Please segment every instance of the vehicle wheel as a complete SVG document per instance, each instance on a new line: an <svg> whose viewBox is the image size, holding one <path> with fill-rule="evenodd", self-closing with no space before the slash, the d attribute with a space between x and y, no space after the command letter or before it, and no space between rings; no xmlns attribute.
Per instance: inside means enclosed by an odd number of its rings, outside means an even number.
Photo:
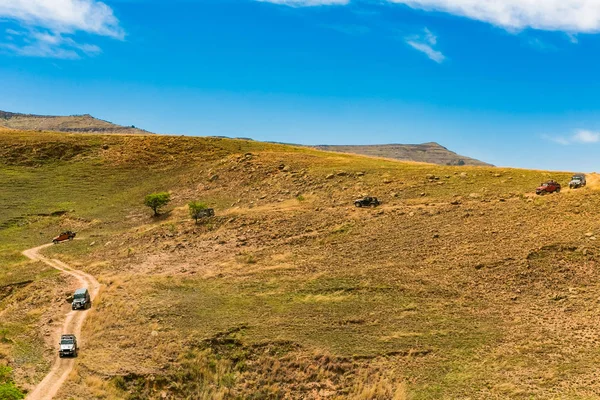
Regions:
<svg viewBox="0 0 600 400"><path fill-rule="evenodd" d="M57 240L53 240L53 244L58 244L58 241Z"/></svg>
<svg viewBox="0 0 600 400"><path fill-rule="evenodd" d="M561 189L559 188L557 188L556 191L556 193L560 193Z"/></svg>
<svg viewBox="0 0 600 400"><path fill-rule="evenodd" d="M358 202L356 202L355 205L356 207L361 208L362 206L362 204Z"/></svg>

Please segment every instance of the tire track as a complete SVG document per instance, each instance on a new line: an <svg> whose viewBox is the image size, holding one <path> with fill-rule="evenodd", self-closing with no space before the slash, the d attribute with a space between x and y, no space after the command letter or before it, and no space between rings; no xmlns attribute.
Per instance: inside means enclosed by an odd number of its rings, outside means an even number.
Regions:
<svg viewBox="0 0 600 400"><path fill-rule="evenodd" d="M75 359L58 358L58 351L56 351L55 360L51 369L42 381L26 397L27 400L48 400L53 399L69 376L73 369L75 364ZM99 293L100 286L97 280L91 275L81 271L73 269L66 264L58 260L45 257L39 253L43 249L52 246L52 243L41 246L24 251L23 254L32 260L40 261L66 274L70 275L76 279L81 287L87 287L93 302ZM61 333L72 333L76 335L79 341L83 324L87 315L87 311L72 310L67 314L63 325L60 331L55 333L56 337L59 338Z"/></svg>

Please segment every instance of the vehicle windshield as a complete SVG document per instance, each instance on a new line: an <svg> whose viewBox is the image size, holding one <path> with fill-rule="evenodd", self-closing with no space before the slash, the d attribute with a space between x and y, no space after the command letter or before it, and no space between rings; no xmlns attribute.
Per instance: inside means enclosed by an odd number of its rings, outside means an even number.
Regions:
<svg viewBox="0 0 600 400"><path fill-rule="evenodd" d="M63 345L74 344L74 340L71 338L64 338L61 340L61 344Z"/></svg>
<svg viewBox="0 0 600 400"><path fill-rule="evenodd" d="M77 293L74 295L74 299L85 299L85 293Z"/></svg>
<svg viewBox="0 0 600 400"><path fill-rule="evenodd" d="M582 177L578 176L574 176L573 175L572 180L582 180Z"/></svg>

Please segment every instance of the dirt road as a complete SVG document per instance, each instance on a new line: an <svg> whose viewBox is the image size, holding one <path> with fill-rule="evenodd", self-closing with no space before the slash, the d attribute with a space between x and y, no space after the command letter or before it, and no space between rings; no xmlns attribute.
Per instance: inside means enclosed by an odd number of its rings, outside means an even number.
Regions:
<svg viewBox="0 0 600 400"><path fill-rule="evenodd" d="M51 370L35 389L28 394L26 400L44 400L53 399L73 369L75 363L75 359L62 359L58 357L58 350ZM23 254L33 260L37 260L43 262L56 269L75 278L78 282L79 287L87 287L93 302L98 294L100 286L96 279L92 276L81 271L75 270L59 260L52 259L42 256L39 252L43 249L53 245L49 244L24 251ZM81 335L81 330L88 311L70 311L67 315L60 332L55 332L56 342L58 345L58 339L62 333L74 333L79 339Z"/></svg>

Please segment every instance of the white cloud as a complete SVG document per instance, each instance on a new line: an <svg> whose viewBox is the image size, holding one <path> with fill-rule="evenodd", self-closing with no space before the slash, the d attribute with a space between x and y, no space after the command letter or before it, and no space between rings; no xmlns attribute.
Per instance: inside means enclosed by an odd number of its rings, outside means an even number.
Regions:
<svg viewBox="0 0 600 400"><path fill-rule="evenodd" d="M583 33L595 33L600 32L600 0L380 0L392 3L407 5L412 8L428 11L442 12L485 22L512 31L517 31L529 28L548 31L560 31L572 34ZM351 0L256 0L292 6L342 5L349 4Z"/></svg>
<svg viewBox="0 0 600 400"><path fill-rule="evenodd" d="M445 59L443 53L433 48L437 43L437 37L425 27L424 34L415 35L405 38L406 43L415 49L427 55L427 57L434 61L438 63L442 63Z"/></svg>
<svg viewBox="0 0 600 400"><path fill-rule="evenodd" d="M0 48L22 56L47 57L73 59L78 58L82 55L94 55L102 52L97 45L76 42L72 36L81 32L93 35L103 36L118 39L123 39L125 34L111 8L102 2L95 0L0 0L0 20L6 20L15 22L21 26L21 30L9 29L5 30L11 43L0 43ZM19 37L19 43L14 42L15 36Z"/></svg>
<svg viewBox="0 0 600 400"><path fill-rule="evenodd" d="M585 130L581 130L576 133L573 137L573 141L581 143L596 143L600 142L600 133Z"/></svg>
<svg viewBox="0 0 600 400"><path fill-rule="evenodd" d="M111 8L101 2L94 0L0 0L0 18L14 20L26 25L40 27L56 32L65 33L73 33L78 31L118 38L123 38L124 34Z"/></svg>
<svg viewBox="0 0 600 400"><path fill-rule="evenodd" d="M258 1L290 6L297 7L319 6L334 5L346 5L350 3L350 0L256 0Z"/></svg>
<svg viewBox="0 0 600 400"><path fill-rule="evenodd" d="M562 31L572 33L589 32L600 32L600 0L386 0L393 3L404 4L412 8L428 11L437 11L465 17L481 21L510 30L521 30L527 28L551 31Z"/></svg>
<svg viewBox="0 0 600 400"><path fill-rule="evenodd" d="M543 138L561 145L582 144L587 144L600 143L600 132L595 132L587 130L579 130L572 135L568 137L556 136L542 135Z"/></svg>

